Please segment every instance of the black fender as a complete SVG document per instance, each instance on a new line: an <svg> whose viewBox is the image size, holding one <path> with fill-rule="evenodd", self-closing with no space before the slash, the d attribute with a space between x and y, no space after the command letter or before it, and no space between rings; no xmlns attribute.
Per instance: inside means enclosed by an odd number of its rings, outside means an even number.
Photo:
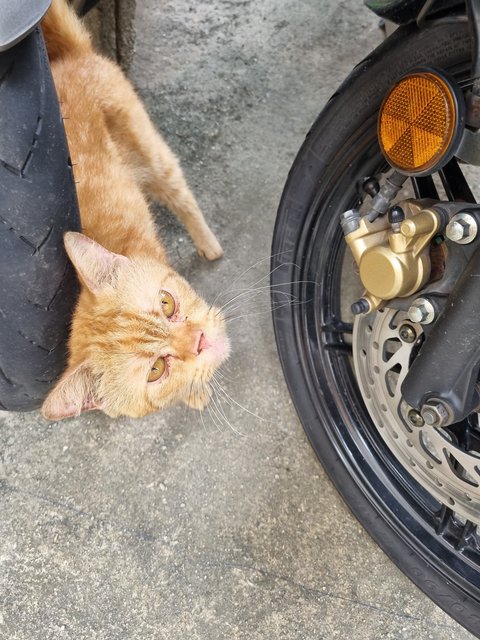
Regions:
<svg viewBox="0 0 480 640"><path fill-rule="evenodd" d="M45 14L51 4L51 0L0 0L0 51L5 51L13 46L29 34L40 21Z"/></svg>

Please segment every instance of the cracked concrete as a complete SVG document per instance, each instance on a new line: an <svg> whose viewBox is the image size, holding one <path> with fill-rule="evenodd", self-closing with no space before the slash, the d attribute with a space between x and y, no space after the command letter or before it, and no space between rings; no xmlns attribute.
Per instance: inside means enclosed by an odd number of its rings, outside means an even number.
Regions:
<svg viewBox="0 0 480 640"><path fill-rule="evenodd" d="M48 424L36 414L0 414L1 564L0 638L11 640L88 639L315 640L326 639L465 640L472 637L433 604L382 553L348 511L326 477L307 442L289 399L276 355L266 290L231 323L233 355L226 369L225 388L235 401L260 417L256 418L233 403L224 405L231 427L181 407L139 420L112 420L95 412L57 424ZM233 279L243 272L236 286L249 286L266 276L275 211L288 170L313 118L349 71L381 39L376 20L357 0L257 0L216 0L193 3L180 0L138 2L137 47L131 75L161 131L181 158L187 176L225 249L225 260L215 264L201 262L177 221L156 209L174 264L209 298L232 285Z"/></svg>

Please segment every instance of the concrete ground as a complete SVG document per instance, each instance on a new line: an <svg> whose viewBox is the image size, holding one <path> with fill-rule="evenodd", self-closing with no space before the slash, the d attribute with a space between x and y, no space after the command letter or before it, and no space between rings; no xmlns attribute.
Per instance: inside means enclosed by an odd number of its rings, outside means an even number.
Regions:
<svg viewBox="0 0 480 640"><path fill-rule="evenodd" d="M112 420L96 412L54 425L33 414L0 414L1 489L0 550L0 637L11 640L84 639L316 640L325 639L465 640L472 637L440 610L395 568L357 523L330 484L304 436L285 387L276 354L268 308L267 292L230 327L234 353L226 369L225 389L239 405L225 406L230 425L216 426L209 417L179 407L141 420ZM159 211L173 263L210 299L249 266L237 286L247 286L266 275L275 212L288 169L311 121L346 74L381 38L376 19L356 0L202 0L145 0L138 3L137 49L131 74L155 120L181 158L188 178L225 248L225 259L213 265L200 261L179 225Z"/></svg>

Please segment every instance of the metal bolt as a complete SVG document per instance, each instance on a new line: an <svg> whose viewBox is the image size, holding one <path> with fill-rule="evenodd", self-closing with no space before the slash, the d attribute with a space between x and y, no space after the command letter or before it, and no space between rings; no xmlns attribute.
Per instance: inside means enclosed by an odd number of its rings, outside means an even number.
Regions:
<svg viewBox="0 0 480 640"><path fill-rule="evenodd" d="M357 315L367 313L370 309L370 303L364 298L360 298L358 301L354 302L351 306L351 310L354 315Z"/></svg>
<svg viewBox="0 0 480 640"><path fill-rule="evenodd" d="M415 323L425 324L429 324L434 321L435 315L435 309L432 303L428 299L424 298L417 298L410 307L408 311L408 316L411 321Z"/></svg>
<svg viewBox="0 0 480 640"><path fill-rule="evenodd" d="M446 425L448 421L449 417L449 413L447 409L444 404L439 401L431 401L423 406L421 410L421 416L427 425L430 426L440 427Z"/></svg>
<svg viewBox="0 0 480 640"><path fill-rule="evenodd" d="M402 341L408 343L413 343L416 339L416 333L412 327L408 324L404 324L400 327L399 331L399 335Z"/></svg>
<svg viewBox="0 0 480 640"><path fill-rule="evenodd" d="M416 427L420 427L424 426L425 422L421 414L417 411L412 409L408 413L408 419L411 424Z"/></svg>
<svg viewBox="0 0 480 640"><path fill-rule="evenodd" d="M359 228L361 213L356 209L352 209L346 211L341 214L340 219L340 223L345 236L346 236Z"/></svg>
<svg viewBox="0 0 480 640"><path fill-rule="evenodd" d="M466 213L460 213L452 217L446 228L445 233L448 239L459 244L467 244L471 242L476 238L478 231L478 225L474 216Z"/></svg>

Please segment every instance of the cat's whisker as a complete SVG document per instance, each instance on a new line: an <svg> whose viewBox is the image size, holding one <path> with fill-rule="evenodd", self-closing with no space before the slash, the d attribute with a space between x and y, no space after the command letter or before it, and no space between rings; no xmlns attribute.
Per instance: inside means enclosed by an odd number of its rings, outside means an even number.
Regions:
<svg viewBox="0 0 480 640"><path fill-rule="evenodd" d="M297 284L310 283L315 284L315 281L305 280L296 280L288 282L276 284L270 284L258 286L249 286L241 287L229 290L229 292L240 292L239 295L241 295L258 291L273 290L280 287L288 286L293 284ZM228 301L224 304L228 304Z"/></svg>
<svg viewBox="0 0 480 640"><path fill-rule="evenodd" d="M232 398L221 385L220 386L217 379L217 385L218 385L217 389L231 402L236 405L242 410L263 422L272 423L272 421L262 417L256 414L245 407Z"/></svg>
<svg viewBox="0 0 480 640"><path fill-rule="evenodd" d="M255 301L247 302L246 304L240 303L226 310L226 311L223 315L224 320L229 320L235 317L235 312L239 310L242 312L242 317L250 315L255 315L269 313L273 310L276 310L285 306L294 306L306 303L312 299L303 300L299 300L297 296L287 296L283 299L275 301L269 300Z"/></svg>
<svg viewBox="0 0 480 640"><path fill-rule="evenodd" d="M205 433L207 433L207 429L203 418L203 413L201 409L198 409L198 411L200 415L201 422Z"/></svg>
<svg viewBox="0 0 480 640"><path fill-rule="evenodd" d="M240 273L232 280L230 284L234 284L242 278L250 271L256 267L264 262L273 258L277 258L287 251L280 251L279 253L271 254L262 258L261 258L245 269ZM213 306L220 296L229 291L229 289L221 289L217 294L213 300L212 305Z"/></svg>
<svg viewBox="0 0 480 640"><path fill-rule="evenodd" d="M210 406L211 410L215 415L219 421L221 425L225 425L228 426L228 421L219 407L215 399L215 392L213 392L212 395Z"/></svg>
<svg viewBox="0 0 480 640"><path fill-rule="evenodd" d="M217 391L218 392L222 393L224 398L229 406L233 408L233 404L229 396L224 390L221 384L221 383L215 375L215 373L214 372L211 383L216 387Z"/></svg>
<svg viewBox="0 0 480 640"><path fill-rule="evenodd" d="M270 306L270 304L274 304L276 303L271 303L269 298L254 296L240 299L229 305L224 308L221 313L221 317L224 317L226 315L230 315L238 310L254 310L261 306ZM290 301L294 301L296 297L292 296L284 296L282 302L286 299Z"/></svg>
<svg viewBox="0 0 480 640"><path fill-rule="evenodd" d="M218 369L213 373L214 377L219 377L224 379L229 382L235 383L237 378L226 374L225 369L223 366L222 369Z"/></svg>
<svg viewBox="0 0 480 640"><path fill-rule="evenodd" d="M254 296L262 294L266 292L271 292L275 294L282 295L294 295L288 291L284 291L274 288L278 285L265 285L260 287L239 289L239 293L234 296L229 300L224 303L219 309L221 311L230 304L234 302L238 299L247 296Z"/></svg>
<svg viewBox="0 0 480 640"><path fill-rule="evenodd" d="M245 301L243 300L236 301L237 303L232 306L226 306L222 311L223 314L231 314L238 309L246 311L250 309L256 310L261 302L267 304L269 309L274 308L281 303L283 304L287 302L296 302L298 298L292 294L282 293L283 300L274 301L269 298L265 300L264 298L250 298Z"/></svg>
<svg viewBox="0 0 480 640"><path fill-rule="evenodd" d="M275 254L271 254L259 260L250 266L234 278L230 284L232 285L237 282L249 272L263 262L276 258L287 252L286 249L285 251L279 252ZM222 289L215 297L209 309L211 309L220 296L232 290L230 289ZM281 263L284 264L288 264L301 268L296 263ZM272 273L271 271L264 277L266 277Z"/></svg>
<svg viewBox="0 0 480 640"><path fill-rule="evenodd" d="M315 281L309 280L298 280L274 285L266 285L259 287L252 288L248 287L248 288L237 289L238 293L232 298L217 309L216 310L216 315L218 315L231 304L240 298L254 295L266 291L270 291L278 295L294 295L289 292L280 290L277 288L297 284L315 284Z"/></svg>
<svg viewBox="0 0 480 640"><path fill-rule="evenodd" d="M300 270L300 266L296 263L292 262L282 262L282 263L267 273L254 283L251 285L254 286L263 281L267 278L268 278L279 269L283 267L289 266L293 266L298 268Z"/></svg>
<svg viewBox="0 0 480 640"><path fill-rule="evenodd" d="M223 430L221 420L220 423L220 427L218 422L218 418L214 412L210 402L207 405L207 409L209 413L211 419L213 423L217 430L221 433L223 433Z"/></svg>
<svg viewBox="0 0 480 640"><path fill-rule="evenodd" d="M189 391L188 399L187 403L187 407L190 408L191 408L191 401L193 389L193 386L195 381L193 380L192 380Z"/></svg>
<svg viewBox="0 0 480 640"><path fill-rule="evenodd" d="M221 405L220 397L217 391L216 395L215 393L216 389L212 386L214 393L212 397L213 404L220 417L231 430L240 437L244 437L244 434L234 428L230 421L228 419ZM215 395L218 400L218 405L215 399Z"/></svg>
<svg viewBox="0 0 480 640"><path fill-rule="evenodd" d="M236 316L225 316L224 318L225 322L231 323L232 321L237 320L248 317L248 318L259 315L263 315L271 313L271 307L262 311L257 311L246 313ZM311 301L311 299L301 301L292 301L276 306L274 310L277 310L287 306L297 306L305 304Z"/></svg>

